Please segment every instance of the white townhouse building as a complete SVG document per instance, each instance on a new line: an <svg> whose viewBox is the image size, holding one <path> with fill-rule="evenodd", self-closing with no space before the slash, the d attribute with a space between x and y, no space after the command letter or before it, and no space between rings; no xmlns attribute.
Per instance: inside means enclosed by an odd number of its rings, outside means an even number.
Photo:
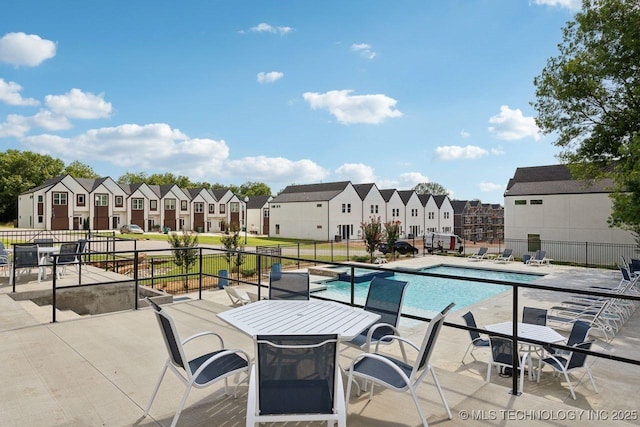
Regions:
<svg viewBox="0 0 640 427"><path fill-rule="evenodd" d="M438 207L432 195L430 194L420 194L418 196L423 206L423 235L427 232L440 232L438 224Z"/></svg>
<svg viewBox="0 0 640 427"><path fill-rule="evenodd" d="M609 197L613 184L611 180L606 179L595 182L580 181L573 178L568 168L564 165L545 166L518 168L508 183L504 196L504 229L505 239L525 239L529 241L544 240L576 242L591 242L621 244L635 244L635 238L629 231L609 226L607 221L612 211L612 202Z"/></svg>
<svg viewBox="0 0 640 427"><path fill-rule="evenodd" d="M385 214L386 222L396 221L400 221L400 236L404 237L406 232L404 218L403 219L405 205L396 189L382 189L380 191L385 201Z"/></svg>
<svg viewBox="0 0 640 427"><path fill-rule="evenodd" d="M259 235L265 235L269 233L269 224L270 218L269 203L273 198L270 196L249 196L246 205L246 225L248 233Z"/></svg>
<svg viewBox="0 0 640 427"><path fill-rule="evenodd" d="M414 238L423 235L424 231L423 227L424 223L424 207L420 199L414 190L401 190L397 192L404 205L404 209L402 213L402 219L401 219L407 238Z"/></svg>
<svg viewBox="0 0 640 427"><path fill-rule="evenodd" d="M201 232L210 232L215 221L215 208L216 200L213 193L204 188L199 188L195 189L188 189L187 191L191 199L190 208L191 215L190 220L193 225L192 229Z"/></svg>
<svg viewBox="0 0 640 427"><path fill-rule="evenodd" d="M128 194L126 201L127 209L127 213L125 223L138 225L145 231L152 231L155 225L160 226L161 220L160 211L158 207L160 196L148 185L144 183L137 183L133 184L119 184Z"/></svg>
<svg viewBox="0 0 640 427"><path fill-rule="evenodd" d="M288 186L269 202L269 235L275 237L294 238L314 240L355 239L360 235L360 223L362 216L362 205L360 197L352 184L348 181L328 183Z"/></svg>
<svg viewBox="0 0 640 427"><path fill-rule="evenodd" d="M436 204L437 208L438 216L438 225L437 227L439 232L448 233L453 233L454 229L454 209L451 201L448 196L444 195L434 195L433 198Z"/></svg>
<svg viewBox="0 0 640 427"><path fill-rule="evenodd" d="M376 184L372 183L367 183L365 184L355 184L353 185L361 200L361 205L362 215L361 222L369 222L371 217L378 218L378 216L383 224L386 220L385 207L385 201Z"/></svg>
<svg viewBox="0 0 640 427"><path fill-rule="evenodd" d="M211 191L217 201L217 205L218 209L215 213L215 217L217 218L217 224L214 223L214 232L220 232L225 231L232 220L229 203L231 199L235 197L234 193L227 189L223 190L213 190ZM240 226L239 218L239 214L235 214L236 225Z"/></svg>

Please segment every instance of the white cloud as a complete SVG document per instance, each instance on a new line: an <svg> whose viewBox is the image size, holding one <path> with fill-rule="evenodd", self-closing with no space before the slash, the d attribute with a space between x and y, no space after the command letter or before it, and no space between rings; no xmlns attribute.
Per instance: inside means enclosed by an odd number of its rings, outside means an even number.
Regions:
<svg viewBox="0 0 640 427"><path fill-rule="evenodd" d="M346 163L336 169L335 173L339 178L341 180L349 180L352 182L357 184L362 183L370 183L375 182L376 179L373 167L359 163Z"/></svg>
<svg viewBox="0 0 640 427"><path fill-rule="evenodd" d="M409 189L413 189L417 184L429 182L429 178L425 176L418 172L408 172L400 174L399 178L398 189L403 190Z"/></svg>
<svg viewBox="0 0 640 427"><path fill-rule="evenodd" d="M394 99L380 94L351 96L352 90L334 90L323 94L312 92L307 92L303 94L303 98L307 101L312 109L327 109L341 124L351 124L358 123L377 124L382 122L388 118L394 118L402 116L401 112L395 108L397 101Z"/></svg>
<svg viewBox="0 0 640 427"><path fill-rule="evenodd" d="M273 26L269 24L265 23L261 23L253 27L248 31L252 32L265 33L263 32L284 35L288 34L294 30L293 28L284 26Z"/></svg>
<svg viewBox="0 0 640 427"><path fill-rule="evenodd" d="M462 131L461 129L460 136L465 139L469 137L470 137L471 134L463 129Z"/></svg>
<svg viewBox="0 0 640 427"><path fill-rule="evenodd" d="M475 159L479 158L488 154L488 152L480 147L468 145L464 147L460 146L440 146L435 149L435 157L440 160L447 160L470 159Z"/></svg>
<svg viewBox="0 0 640 427"><path fill-rule="evenodd" d="M295 161L280 157L255 156L229 161L225 163L225 168L227 172L236 177L243 177L244 180L289 183L293 182L300 183L313 183L323 181L329 174L329 172L311 160L305 159Z"/></svg>
<svg viewBox="0 0 640 427"><path fill-rule="evenodd" d="M541 5L546 5L554 7L559 7L566 8L572 10L577 10L581 9L582 0L534 0L534 4Z"/></svg>
<svg viewBox="0 0 640 427"><path fill-rule="evenodd" d="M24 116L12 114L7 117L7 121L4 123L0 123L0 137L13 137L18 138L22 137L29 131L30 127L28 121Z"/></svg>
<svg viewBox="0 0 640 427"><path fill-rule="evenodd" d="M44 150L48 153L68 159L82 159L86 162L99 161L109 162L120 167L145 170L170 170L175 173L201 176L221 166L228 156L229 150L225 142L208 139L191 139L180 131L163 123L142 125L130 124L90 130L83 134L72 138L63 138L52 135L40 135L23 138L22 143L35 150Z"/></svg>
<svg viewBox="0 0 640 427"><path fill-rule="evenodd" d="M22 86L14 82L7 82L2 78L0 78L0 102L10 105L15 106L35 106L39 105L39 101L32 98L23 98L20 93L23 89Z"/></svg>
<svg viewBox="0 0 640 427"><path fill-rule="evenodd" d="M499 184L487 182L481 182L477 184L477 186L482 192L492 192L502 190L504 190L505 186L504 184Z"/></svg>
<svg viewBox="0 0 640 427"><path fill-rule="evenodd" d="M31 125L35 127L39 127L50 131L70 129L72 126L66 117L57 115L47 110L41 110L35 115L29 118Z"/></svg>
<svg viewBox="0 0 640 427"><path fill-rule="evenodd" d="M506 105L500 106L500 113L490 118L489 123L493 125L488 128L489 132L495 134L498 139L505 140L513 140L522 139L528 137L532 137L536 140L541 139L540 131L533 117L524 117L520 109L512 109Z"/></svg>
<svg viewBox="0 0 640 427"><path fill-rule="evenodd" d="M32 67L37 66L46 60L55 56L56 52L56 44L53 42L32 34L28 35L22 32L16 33L6 33L0 40L0 62L8 63L17 66L27 66Z"/></svg>
<svg viewBox="0 0 640 427"><path fill-rule="evenodd" d="M351 46L351 50L355 52L357 52L363 57L370 60L375 58L377 54L375 53L377 52L372 51L371 46L368 44L362 43L360 44L352 44Z"/></svg>
<svg viewBox="0 0 640 427"><path fill-rule="evenodd" d="M112 106L110 102L104 101L104 94L95 95L91 93L84 93L79 89L73 88L67 94L61 95L47 95L45 98L46 105L55 113L69 118L88 119L104 118L109 117L112 110Z"/></svg>
<svg viewBox="0 0 640 427"><path fill-rule="evenodd" d="M505 152L502 146L498 146L491 149L491 153L494 155L498 156L499 155L504 155L505 153Z"/></svg>
<svg viewBox="0 0 640 427"><path fill-rule="evenodd" d="M257 81L262 84L265 83L271 83L275 82L283 77L285 75L281 72L273 71L271 72L261 72L257 74Z"/></svg>

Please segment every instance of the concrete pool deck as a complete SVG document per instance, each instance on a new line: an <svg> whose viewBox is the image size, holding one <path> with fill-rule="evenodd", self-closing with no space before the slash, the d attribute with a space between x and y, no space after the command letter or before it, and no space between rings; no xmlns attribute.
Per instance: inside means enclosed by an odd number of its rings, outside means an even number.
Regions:
<svg viewBox="0 0 640 427"><path fill-rule="evenodd" d="M169 426L183 389L175 377L166 375L149 417L142 419L142 413L167 355L155 318L149 309L134 310L49 323L35 321L29 311L8 296L6 286L0 286L0 340L2 347L0 410L3 426L86 426L91 425L120 426ZM577 400L572 399L564 381L545 369L539 383L526 380L522 396L508 394L511 379L492 375L490 384L485 382L488 351L479 349L462 364L460 360L469 342L467 331L444 327L431 360L453 413L453 420L448 420L431 379L427 378L418 389L419 402L432 426L519 425L589 426L610 425L640 425L635 392L640 382L640 367L592 357L588 358L599 392L595 392L580 372L574 382ZM253 352L252 340L219 319L215 313L230 309L230 300L223 290L204 291L202 301L194 293L166 307L176 321L182 338L204 330L216 330L224 336L227 346ZM518 263L496 264L486 261L475 263L452 257L428 256L398 261L397 265L409 268L447 264L549 273L539 280L551 285L577 287L593 284L618 284L619 272L559 266L531 267ZM184 426L245 426L247 386L242 385L237 399L224 396L220 386L192 391L178 424ZM409 394L378 390L369 403L365 396L350 395L347 421L349 426L419 426L419 419ZM594 349L636 359L640 349L640 317L636 312L610 342L598 340ZM480 326L511 319L511 291L479 302L470 307ZM521 289L520 303L543 307L553 304L562 297L533 289ZM401 322L402 335L420 343L426 327L424 323L405 325ZM462 310L449 313L447 321L462 324ZM358 352L349 348L341 359L344 366ZM397 348L389 348L390 352L398 354ZM311 426L320 423L299 423Z"/></svg>

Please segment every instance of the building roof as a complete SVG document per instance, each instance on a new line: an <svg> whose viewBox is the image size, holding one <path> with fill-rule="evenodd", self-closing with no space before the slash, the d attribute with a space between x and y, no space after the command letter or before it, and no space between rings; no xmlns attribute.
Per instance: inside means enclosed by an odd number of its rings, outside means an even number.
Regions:
<svg viewBox="0 0 640 427"><path fill-rule="evenodd" d="M569 194L610 193L613 188L613 181L607 178L596 181L594 180L577 180L572 177L567 165L552 165L535 167L517 168L513 178L509 180L504 196L550 195Z"/></svg>
<svg viewBox="0 0 640 427"><path fill-rule="evenodd" d="M439 209L440 207L441 209L442 205L447 198L449 196L443 195L434 195L433 197L436 204Z"/></svg>
<svg viewBox="0 0 640 427"><path fill-rule="evenodd" d="M373 183L365 183L363 184L353 184L353 186L358 194L361 200L364 200L371 190L376 185Z"/></svg>
<svg viewBox="0 0 640 427"><path fill-rule="evenodd" d="M411 197L415 192L414 190L399 190L398 193L401 199L405 205L406 206L409 201Z"/></svg>
<svg viewBox="0 0 640 427"><path fill-rule="evenodd" d="M260 195L256 196L249 196L248 201L246 204L247 205L247 209L260 209L265 206L265 205L269 200L272 196L267 196Z"/></svg>
<svg viewBox="0 0 640 427"><path fill-rule="evenodd" d="M322 201L327 201L332 199L344 191L351 183L348 181L344 181L340 182L324 183L318 184L296 185L288 186L270 202L274 203L297 202Z"/></svg>
<svg viewBox="0 0 640 427"><path fill-rule="evenodd" d="M394 189L382 189L384 190L380 190L380 192L385 202L389 202L394 193L395 193L398 191Z"/></svg>

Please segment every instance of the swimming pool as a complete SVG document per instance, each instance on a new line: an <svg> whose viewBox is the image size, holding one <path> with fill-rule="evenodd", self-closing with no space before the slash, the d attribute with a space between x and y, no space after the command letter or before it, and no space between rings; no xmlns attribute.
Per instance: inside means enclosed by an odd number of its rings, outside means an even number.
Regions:
<svg viewBox="0 0 640 427"><path fill-rule="evenodd" d="M456 305L453 310L460 310L472 304L510 289L510 286L489 284L455 279L448 279L415 275L397 272L389 278L408 281L409 285L406 290L403 306L403 313L431 318L436 313L453 301ZM541 275L449 266L438 266L418 270L420 271L451 275L463 278L467 277L480 278L492 280L511 281L519 283L528 283L540 277ZM312 294L328 298L346 302L350 300L350 281L331 280L326 282L326 290L316 292ZM355 302L364 305L370 282L355 283Z"/></svg>

